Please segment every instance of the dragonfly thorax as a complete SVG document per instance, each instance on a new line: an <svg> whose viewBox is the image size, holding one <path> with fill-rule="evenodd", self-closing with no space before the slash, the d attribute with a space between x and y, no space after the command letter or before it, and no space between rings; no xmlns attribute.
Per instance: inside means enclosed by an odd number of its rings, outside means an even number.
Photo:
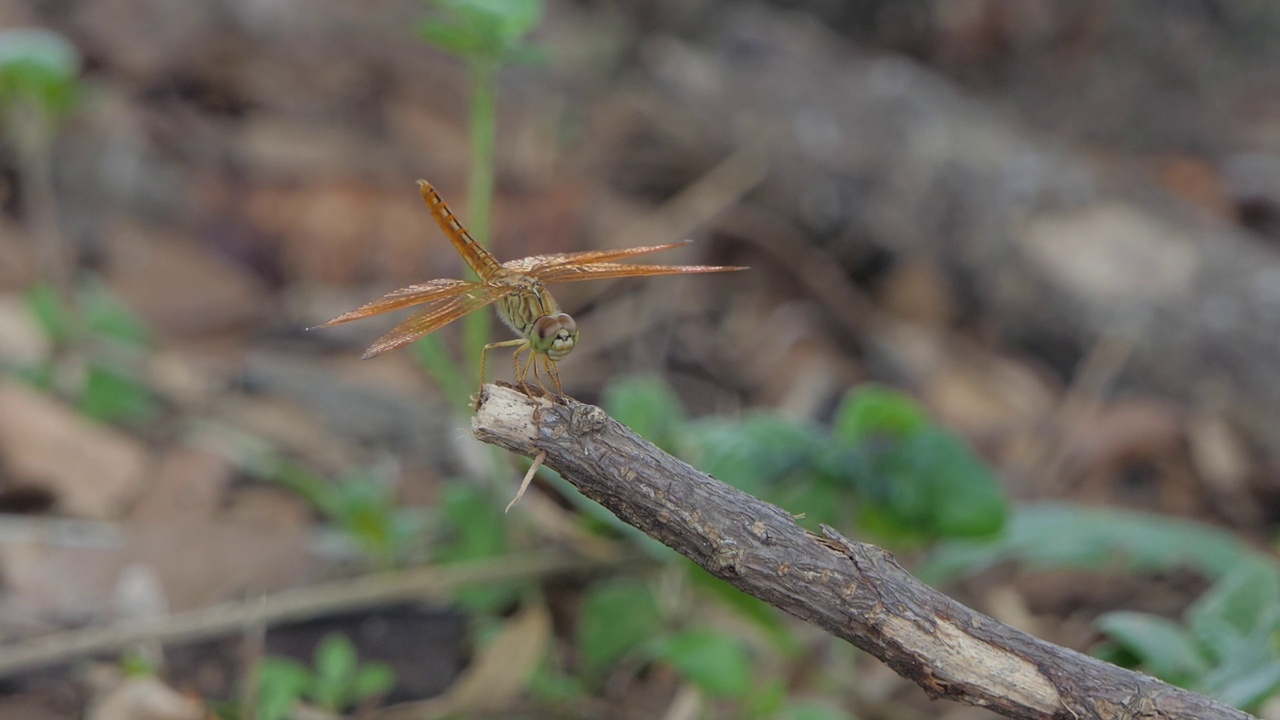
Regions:
<svg viewBox="0 0 1280 720"><path fill-rule="evenodd" d="M536 319L528 334L528 341L534 351L545 355L553 361L559 361L569 354L575 345L579 335L576 323L571 316L563 312L552 315L544 315Z"/></svg>

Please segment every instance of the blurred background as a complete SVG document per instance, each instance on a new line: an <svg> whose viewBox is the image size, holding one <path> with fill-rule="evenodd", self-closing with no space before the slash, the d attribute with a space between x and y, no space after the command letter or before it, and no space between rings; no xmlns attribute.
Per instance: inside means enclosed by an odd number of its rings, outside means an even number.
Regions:
<svg viewBox="0 0 1280 720"><path fill-rule="evenodd" d="M550 288L582 330L576 351L559 366L565 393L604 408L668 451L803 518L888 547L914 573L972 607L1036 636L1142 670L1266 717L1280 717L1280 577L1272 547L1280 506L1280 73L1280 6L1263 0L1085 1L1000 0L588 1L9 0L0 7L0 718L774 718L815 720L994 717L989 712L930 699L875 660L735 591L627 528L544 468L520 504L502 514L529 462L475 443L468 431L478 343L509 338L486 310L399 352L358 360L395 317L305 331L402 285L468 274L415 192L426 178L501 261L544 253L696 240L653 261L751 266L749 272L569 284ZM489 378L513 379L505 350L489 356Z"/></svg>

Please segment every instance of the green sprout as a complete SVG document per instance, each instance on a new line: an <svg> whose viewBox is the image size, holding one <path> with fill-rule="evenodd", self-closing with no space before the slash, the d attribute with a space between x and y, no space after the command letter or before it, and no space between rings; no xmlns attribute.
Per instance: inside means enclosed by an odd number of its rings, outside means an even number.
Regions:
<svg viewBox="0 0 1280 720"><path fill-rule="evenodd" d="M526 62L537 57L537 50L524 39L542 19L543 11L542 0L428 0L430 14L420 26L421 35L429 43L467 61L471 77L469 180L466 222L471 233L483 247L490 247L492 208L496 173L497 75L503 65L512 62ZM471 374L462 372L450 361L439 337L429 336L414 346L418 358L459 408L468 407L468 382L462 382ZM490 341L492 322L490 313L476 312L465 317L463 329L465 353L470 362L478 364L482 349Z"/></svg>

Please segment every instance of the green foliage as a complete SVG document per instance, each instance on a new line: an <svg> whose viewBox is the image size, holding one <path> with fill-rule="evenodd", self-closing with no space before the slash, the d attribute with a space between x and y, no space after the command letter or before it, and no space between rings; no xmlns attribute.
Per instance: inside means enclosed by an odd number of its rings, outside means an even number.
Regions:
<svg viewBox="0 0 1280 720"><path fill-rule="evenodd" d="M470 133L468 199L466 218L471 233L483 247L488 248L496 168L497 103L497 72L504 63L530 60L537 56L536 50L525 42L525 37L541 20L543 12L542 0L426 0L430 13L419 29L426 41L467 60L471 68ZM459 410L469 409L468 392L462 392L460 378L472 377L471 372L463 372L449 358L438 335L429 335L417 344L424 347L416 353L425 369L448 394ZM472 312L462 321L466 362L478 364L484 347L491 339L492 320L489 312Z"/></svg>
<svg viewBox="0 0 1280 720"><path fill-rule="evenodd" d="M67 343L76 331L76 322L71 310L61 298L56 288L50 282L39 282L26 291L24 297L27 307L47 336L53 344L60 345Z"/></svg>
<svg viewBox="0 0 1280 720"><path fill-rule="evenodd" d="M79 53L64 37L52 32L35 29L11 29L0 31L0 114L4 114L10 127L21 113L33 113L32 121L50 124L70 112L75 102L80 64Z"/></svg>
<svg viewBox="0 0 1280 720"><path fill-rule="evenodd" d="M1080 507L1064 503L1045 502L1019 506L999 534L988 541L954 540L937 545L924 565L916 569L916 575L930 584L941 584L962 575L975 573L1005 561L1017 562L1040 568L1073 568L1085 570L1161 570L1188 568L1214 578L1244 559L1261 556L1229 532L1190 521L1134 511Z"/></svg>
<svg viewBox="0 0 1280 720"><path fill-rule="evenodd" d="M440 505L443 536L434 551L437 560L448 563L494 558L507 554L509 548L505 518L501 510L484 490L473 483L455 482L444 487ZM485 613L497 612L510 605L519 595L519 586L508 583L492 583L461 589L455 597L459 604L476 612Z"/></svg>
<svg viewBox="0 0 1280 720"><path fill-rule="evenodd" d="M752 494L766 494L791 482L810 485L818 479L814 475L816 461L822 452L821 431L815 426L790 420L771 413L755 412L736 420L712 418L693 423L687 430L692 448L691 455L700 469Z"/></svg>
<svg viewBox="0 0 1280 720"><path fill-rule="evenodd" d="M80 411L88 417L104 422L119 422L142 425L154 419L158 411L156 399L147 385L131 375L102 365L91 364L87 369L79 404Z"/></svg>
<svg viewBox="0 0 1280 720"><path fill-rule="evenodd" d="M86 331L93 337L103 341L108 341L136 347L144 347L148 341L148 334L144 326L131 309L116 297L101 280L93 276L84 277L78 287L78 307L83 316L82 320ZM65 320L61 324L65 327Z"/></svg>
<svg viewBox="0 0 1280 720"><path fill-rule="evenodd" d="M286 720L291 717L294 706L303 698L312 679L310 671L302 664L292 660L276 658L266 658L261 661L256 669L257 712L256 717L260 720Z"/></svg>
<svg viewBox="0 0 1280 720"><path fill-rule="evenodd" d="M917 575L927 582L940 583L1005 562L1017 562L1035 568L1071 568L1093 571L1122 572L1188 569L1218 580L1185 614L1182 622L1139 612L1113 612L1100 616L1098 626L1111 640L1098 651L1103 658L1122 665L1138 667L1164 680L1211 696L1249 711L1280 691L1280 571L1271 557L1255 551L1229 532L1191 521L1132 511L1075 507L1059 503L1041 503L1019 507L998 537L986 542L950 541L939 545Z"/></svg>
<svg viewBox="0 0 1280 720"><path fill-rule="evenodd" d="M675 431L686 421L683 405L668 384L656 377L623 377L610 382L604 389L601 404L610 415L667 452L674 452L678 436Z"/></svg>
<svg viewBox="0 0 1280 720"><path fill-rule="evenodd" d="M886 541L901 543L945 537L991 537L1001 528L1007 511L1002 489L992 473L959 438L932 423L923 408L903 394L882 387L870 386L850 393L837 411L829 451L822 459L824 473L858 491L861 501L858 509L859 527Z"/></svg>
<svg viewBox="0 0 1280 720"><path fill-rule="evenodd" d="M1007 511L999 483L962 441L932 422L922 407L900 393L874 386L851 391L837 411L830 430L763 411L732 420L717 418L689 421L678 397L657 380L617 379L604 391L603 404L609 413L665 449L682 452L707 472L806 517L806 521L846 526L856 521L859 530L904 543L951 537L990 537L1000 529ZM634 581L613 581L593 589L583 605L578 650L590 678L599 678L622 658L638 658L665 663L710 696L735 702L741 717L843 719L850 716L826 705L788 702L786 686L754 678L747 647L734 635L693 626L679 631L667 629L685 624L678 618L665 617L656 608L649 588ZM695 593L715 598L758 627L786 654L798 645L772 608L691 565L688 577Z"/></svg>
<svg viewBox="0 0 1280 720"><path fill-rule="evenodd" d="M569 704L583 697L587 693L583 683L579 677L558 670L549 663L544 662L538 669L529 686L530 692L542 702L556 705Z"/></svg>
<svg viewBox="0 0 1280 720"><path fill-rule="evenodd" d="M258 720L285 720L292 716L293 709L300 700L308 699L326 711L340 712L370 698L384 694L394 687L396 679L390 667L382 663L359 664L354 646L344 635L332 634L325 637L317 646L313 655L314 670L293 660L280 658L266 658L259 663L255 675L258 702L257 713Z"/></svg>
<svg viewBox="0 0 1280 720"><path fill-rule="evenodd" d="M426 41L442 49L468 59L485 59L498 63L529 58L532 52L524 38L541 21L544 10L541 0L427 0L432 13L420 26L421 34Z"/></svg>
<svg viewBox="0 0 1280 720"><path fill-rule="evenodd" d="M654 654L655 658L672 666L686 679L699 687L710 696L742 698L749 694L753 687L752 667L748 650L740 640L721 632L702 629L695 629L662 638L657 642Z"/></svg>
<svg viewBox="0 0 1280 720"><path fill-rule="evenodd" d="M30 288L25 295L26 306L56 348L75 344L81 347L85 356L83 367L78 374L79 380L67 393L73 395L81 412L98 421L142 424L153 420L159 411L159 400L139 375L139 368L147 350L148 339L144 326L126 306L111 294L104 284L93 278L88 278L77 287L76 307L72 307L63 299L51 283L41 282ZM18 376L44 390L52 390L59 373L58 358L52 357L36 365L17 369Z"/></svg>
<svg viewBox="0 0 1280 720"><path fill-rule="evenodd" d="M579 619L577 646L585 674L592 679L600 679L609 667L625 656L636 651L662 631L662 621L657 604L648 585L641 581L629 578L619 578L595 583L584 599Z"/></svg>
<svg viewBox="0 0 1280 720"><path fill-rule="evenodd" d="M424 522L417 512L399 507L389 485L370 473L357 471L329 481L292 462L278 459L264 461L259 469L264 478L277 482L295 492L309 502L329 521L342 531L382 569L396 567L406 562L421 542Z"/></svg>
<svg viewBox="0 0 1280 720"><path fill-rule="evenodd" d="M1137 612L1111 612L1099 618L1099 627L1111 638L1113 645L1103 650L1116 660L1134 658L1134 664L1164 680L1209 695L1235 707L1253 711L1280 690L1280 570L1271 562L1247 561L1236 563L1210 590L1188 609L1182 625L1165 618Z"/></svg>
<svg viewBox="0 0 1280 720"><path fill-rule="evenodd" d="M859 389L857 393L848 396L837 412L833 425L833 433L835 437L854 443L866 442L885 437L903 440L928 429L932 424L923 408L902 394L884 387L871 385Z"/></svg>
<svg viewBox="0 0 1280 720"><path fill-rule="evenodd" d="M1008 509L999 482L962 440L933 423L922 408L906 396L882 387L871 386L850 391L838 410L831 431L761 412L736 421L712 419L691 426L696 462L702 469L735 485L795 511L803 512L809 522L845 526L855 519L860 529L882 541L907 544L948 537L990 537L1000 529Z"/></svg>
<svg viewBox="0 0 1280 720"><path fill-rule="evenodd" d="M158 670L155 661L143 652L136 649L122 654L119 661L119 666L124 675L130 677L142 677L155 676Z"/></svg>

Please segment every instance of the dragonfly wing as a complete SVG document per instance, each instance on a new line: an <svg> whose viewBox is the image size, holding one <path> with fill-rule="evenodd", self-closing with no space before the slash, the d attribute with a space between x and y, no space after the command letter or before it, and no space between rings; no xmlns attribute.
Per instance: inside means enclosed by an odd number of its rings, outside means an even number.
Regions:
<svg viewBox="0 0 1280 720"><path fill-rule="evenodd" d="M568 265L581 265L613 261L625 258L679 248L688 245L691 241L686 240L681 242L650 246L538 255L504 263L507 269L528 274L536 274L542 270Z"/></svg>
<svg viewBox="0 0 1280 720"><path fill-rule="evenodd" d="M488 286L478 286L481 290L470 294L453 297L419 311L401 322L371 345L363 354L362 359L367 359L410 343L470 313L485 307L516 291L516 287Z"/></svg>
<svg viewBox="0 0 1280 720"><path fill-rule="evenodd" d="M332 319L316 327L326 327L420 304L439 301L465 294L469 291L485 287L479 283L453 279L439 279L398 289L360 307Z"/></svg>
<svg viewBox="0 0 1280 720"><path fill-rule="evenodd" d="M596 263L584 265L567 265L535 270L529 273L545 283L560 283L628 277L739 271L748 268L739 266L710 266L704 265L682 266L606 263Z"/></svg>

